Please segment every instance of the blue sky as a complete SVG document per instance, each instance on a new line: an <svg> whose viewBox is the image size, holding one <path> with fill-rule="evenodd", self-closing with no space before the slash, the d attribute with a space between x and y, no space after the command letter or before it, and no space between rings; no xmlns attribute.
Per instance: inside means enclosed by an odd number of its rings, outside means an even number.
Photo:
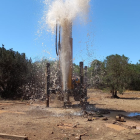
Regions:
<svg viewBox="0 0 140 140"><path fill-rule="evenodd" d="M97 59L103 61L107 55L115 54L124 55L130 58L130 61L135 64L140 58L140 0L91 0L90 5L88 20L87 24L82 23L81 21L75 20L73 23L73 53L74 61L77 65L80 61L84 61L87 66L92 60ZM54 41L55 41L54 35L47 31L47 27L42 29L43 22L42 20L44 9L43 0L0 0L0 47L3 43L6 49L13 48L14 51L18 51L21 53L26 53L26 56L35 60L45 57L51 59L56 58L55 51Z"/></svg>

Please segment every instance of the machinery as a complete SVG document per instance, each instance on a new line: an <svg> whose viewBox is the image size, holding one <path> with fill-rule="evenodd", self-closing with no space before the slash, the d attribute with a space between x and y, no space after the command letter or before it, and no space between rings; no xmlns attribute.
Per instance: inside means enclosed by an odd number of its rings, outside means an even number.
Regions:
<svg viewBox="0 0 140 140"><path fill-rule="evenodd" d="M49 94L53 93L58 94L63 97L61 98L64 102L64 106L69 105L70 103L69 97L72 96L73 96L75 101L80 101L81 105L85 102L87 102L87 67L86 65L83 69L83 62L81 62L79 63L80 67L79 75L72 75L73 71L73 61L72 54L73 48L72 29L72 24L67 24L66 22L67 26L65 27L61 27L61 26L56 24L56 38L55 43L56 53L58 57L59 55L59 66L60 72L59 70L58 82L60 84L54 87L58 87L56 88L52 88L50 85L50 64L47 64L47 102L47 106L49 106ZM62 41L63 38L64 41L64 37L65 39L69 45L67 48L70 51L67 51L65 45L67 45L66 42ZM62 53L66 53L66 57L64 59L64 63L62 60ZM66 73L65 78L66 77L64 82L63 71L65 70L66 71ZM66 84L65 87L64 89L64 84ZM67 63L68 62L67 66L65 63ZM64 66L62 67L63 64ZM61 38L62 36L62 39ZM68 69L66 70L65 69Z"/></svg>

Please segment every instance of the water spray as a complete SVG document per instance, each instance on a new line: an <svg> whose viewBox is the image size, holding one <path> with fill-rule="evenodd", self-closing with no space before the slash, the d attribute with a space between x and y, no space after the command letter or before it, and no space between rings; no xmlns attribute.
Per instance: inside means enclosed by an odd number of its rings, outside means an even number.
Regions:
<svg viewBox="0 0 140 140"><path fill-rule="evenodd" d="M72 55L73 53L73 47L72 28L72 23L74 19L78 16L86 15L86 14L88 10L90 0L54 0L52 4L49 9L49 11L46 15L46 22L49 26L51 29L53 33L55 29L56 34L55 45L56 51L56 55L59 56L59 60L61 75L60 73L61 78L60 79L61 87L60 91L63 93L64 97L64 103L65 105L68 101L69 103L69 96L72 95L77 100L82 101L82 99L84 99L87 94L85 92L83 84L83 63L80 63L81 72L78 80L72 77L73 61ZM59 38L57 37L58 33L58 27L59 29Z"/></svg>

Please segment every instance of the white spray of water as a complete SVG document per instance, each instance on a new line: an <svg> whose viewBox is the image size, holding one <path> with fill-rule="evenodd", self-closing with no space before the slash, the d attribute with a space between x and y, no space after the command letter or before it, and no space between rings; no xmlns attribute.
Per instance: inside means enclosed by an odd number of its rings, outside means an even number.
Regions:
<svg viewBox="0 0 140 140"><path fill-rule="evenodd" d="M90 0L54 0L50 5L50 2L49 0L45 0L45 4L48 5L49 2L49 9L45 16L45 20L47 25L48 23L50 30L51 28L52 33L54 33L56 24L57 21L57 24L61 25L62 29L62 33L61 38L62 36L61 45L61 49L60 60L62 73L63 83L63 90L67 89L67 84L69 71L71 63L72 60L70 60L71 56L71 46L70 42L71 34L71 25L74 19L79 16L85 18L85 16L87 16L89 5Z"/></svg>
<svg viewBox="0 0 140 140"><path fill-rule="evenodd" d="M86 16L87 16L88 11L89 7L89 4L90 0L55 0L55 2L54 0L50 6L49 4L49 8L48 13L47 11L45 18L46 16L46 22L52 30L53 31L54 31L56 23L56 21L61 25L65 22L65 18L66 19L71 22L78 16L80 16L84 18ZM46 4L48 4L48 0L45 0Z"/></svg>
<svg viewBox="0 0 140 140"><path fill-rule="evenodd" d="M71 35L71 22L67 21L69 20L64 20L66 21L62 23L64 24L61 24L63 30L62 31L62 36L61 47L60 60L62 75L63 87L63 91L64 91L68 88L67 85L68 79L68 75L70 74L69 72L72 66L72 62L71 64L72 58L72 53L70 41Z"/></svg>

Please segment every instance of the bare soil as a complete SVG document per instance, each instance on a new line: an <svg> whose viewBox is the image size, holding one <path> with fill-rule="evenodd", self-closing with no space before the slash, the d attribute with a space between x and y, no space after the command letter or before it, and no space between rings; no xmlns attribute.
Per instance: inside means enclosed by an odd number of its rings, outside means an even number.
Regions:
<svg viewBox="0 0 140 140"><path fill-rule="evenodd" d="M79 106L78 103L71 99L73 105L69 108L63 108L63 103L51 97L50 107L48 108L45 107L45 102L36 100L35 102L29 101L22 101L0 100L0 133L3 133L15 135L28 136L29 140L72 140L79 140L77 139L86 140L140 140L140 116L132 117L128 117L124 115L125 113L130 112L140 112L140 92L130 91L126 91L123 95L119 95L120 99L114 99L110 98L111 94L103 92L99 90L88 90L88 95L90 98L88 99L89 105L87 105L97 110L101 110L104 117L94 116L92 117L92 121L88 121L85 115L83 115L82 110ZM124 116L125 122L121 122L115 121L115 116L122 113ZM105 119L106 116L108 120ZM109 113L105 113L108 111Z"/></svg>

